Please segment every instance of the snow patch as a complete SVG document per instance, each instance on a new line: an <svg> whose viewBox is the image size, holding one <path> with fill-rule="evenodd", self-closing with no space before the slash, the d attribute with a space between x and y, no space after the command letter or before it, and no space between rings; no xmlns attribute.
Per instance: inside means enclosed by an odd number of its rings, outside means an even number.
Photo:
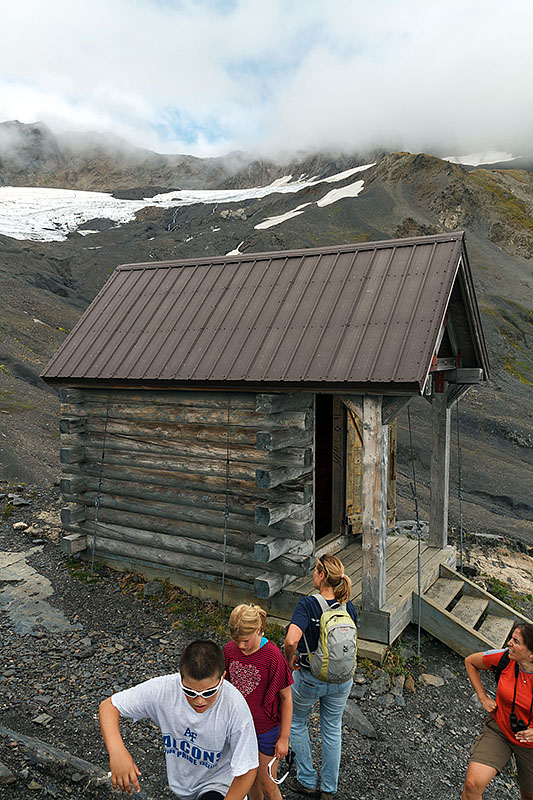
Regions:
<svg viewBox="0 0 533 800"><path fill-rule="evenodd" d="M312 204L310 203L305 203L281 215L270 217L266 219L262 222L254 226L255 229L260 230L269 228L277 225L289 219L291 219L303 213L303 209Z"/></svg>
<svg viewBox="0 0 533 800"><path fill-rule="evenodd" d="M240 255L241 253L240 249L244 243L244 240L239 243L239 244L236 249L232 250L225 254L228 256L233 255Z"/></svg>
<svg viewBox="0 0 533 800"><path fill-rule="evenodd" d="M336 202L341 199L348 197L358 197L364 186L364 180L359 180L352 184L333 190L329 192L317 202L317 206L322 207Z"/></svg>
<svg viewBox="0 0 533 800"><path fill-rule="evenodd" d="M355 174L366 170L376 165L376 161L372 163L368 164L349 169L339 173L333 175L323 179L323 182L331 183L340 181L350 177Z"/></svg>
<svg viewBox="0 0 533 800"><path fill-rule="evenodd" d="M515 160L520 157L504 152L496 151L488 151L481 153L477 153L461 156L451 156L443 157L443 160L448 161L452 163L471 166L478 166L486 164L490 164Z"/></svg>

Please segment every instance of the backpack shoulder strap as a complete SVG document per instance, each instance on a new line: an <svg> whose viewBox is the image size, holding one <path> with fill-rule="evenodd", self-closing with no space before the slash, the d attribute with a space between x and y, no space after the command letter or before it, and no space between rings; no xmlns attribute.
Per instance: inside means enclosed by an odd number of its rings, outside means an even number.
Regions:
<svg viewBox="0 0 533 800"><path fill-rule="evenodd" d="M322 613L329 610L331 608L330 607L327 601L320 593L317 593L312 595L318 602L320 606Z"/></svg>
<svg viewBox="0 0 533 800"><path fill-rule="evenodd" d="M495 677L496 683L498 683L500 676L503 671L508 665L510 663L510 659L508 649L505 649L500 658L497 664L491 667L491 670L495 673Z"/></svg>

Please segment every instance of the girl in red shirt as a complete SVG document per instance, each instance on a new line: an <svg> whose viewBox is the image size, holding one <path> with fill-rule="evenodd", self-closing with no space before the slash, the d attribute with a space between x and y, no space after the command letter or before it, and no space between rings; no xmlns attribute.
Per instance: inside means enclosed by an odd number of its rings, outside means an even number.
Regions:
<svg viewBox="0 0 533 800"><path fill-rule="evenodd" d="M249 793L249 800L283 800L277 785L268 777L267 766L274 755L278 760L287 755L292 715L292 698L290 686L293 682L292 675L285 658L277 646L263 636L266 622L266 611L254 604L241 604L232 611L229 622L229 628L232 639L225 647L226 677L242 693L248 704L254 721L258 741L259 757L259 768L255 782ZM277 761L271 770L274 779L277 775Z"/></svg>

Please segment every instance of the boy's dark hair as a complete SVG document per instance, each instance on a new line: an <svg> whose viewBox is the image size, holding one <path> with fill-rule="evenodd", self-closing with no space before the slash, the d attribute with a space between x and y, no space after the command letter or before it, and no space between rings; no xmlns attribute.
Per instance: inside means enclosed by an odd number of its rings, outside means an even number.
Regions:
<svg viewBox="0 0 533 800"><path fill-rule="evenodd" d="M180 673L193 680L200 681L212 677L220 678L225 669L225 658L222 650L215 642L207 640L196 640L187 645L180 656L179 665Z"/></svg>

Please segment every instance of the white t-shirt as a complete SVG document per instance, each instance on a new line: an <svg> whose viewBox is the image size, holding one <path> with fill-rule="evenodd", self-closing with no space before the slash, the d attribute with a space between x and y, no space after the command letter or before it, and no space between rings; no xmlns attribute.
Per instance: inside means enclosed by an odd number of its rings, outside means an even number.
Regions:
<svg viewBox="0 0 533 800"><path fill-rule="evenodd" d="M111 699L112 703L122 715L136 721L148 717L158 724L161 729L165 751L168 782L171 789L183 800L194 800L210 789L226 794L234 777L242 775L258 766L258 745L252 718L248 705L239 691L225 680L215 702L204 713L198 713L191 707L181 689L180 673L176 673L155 678L114 694Z"/></svg>

